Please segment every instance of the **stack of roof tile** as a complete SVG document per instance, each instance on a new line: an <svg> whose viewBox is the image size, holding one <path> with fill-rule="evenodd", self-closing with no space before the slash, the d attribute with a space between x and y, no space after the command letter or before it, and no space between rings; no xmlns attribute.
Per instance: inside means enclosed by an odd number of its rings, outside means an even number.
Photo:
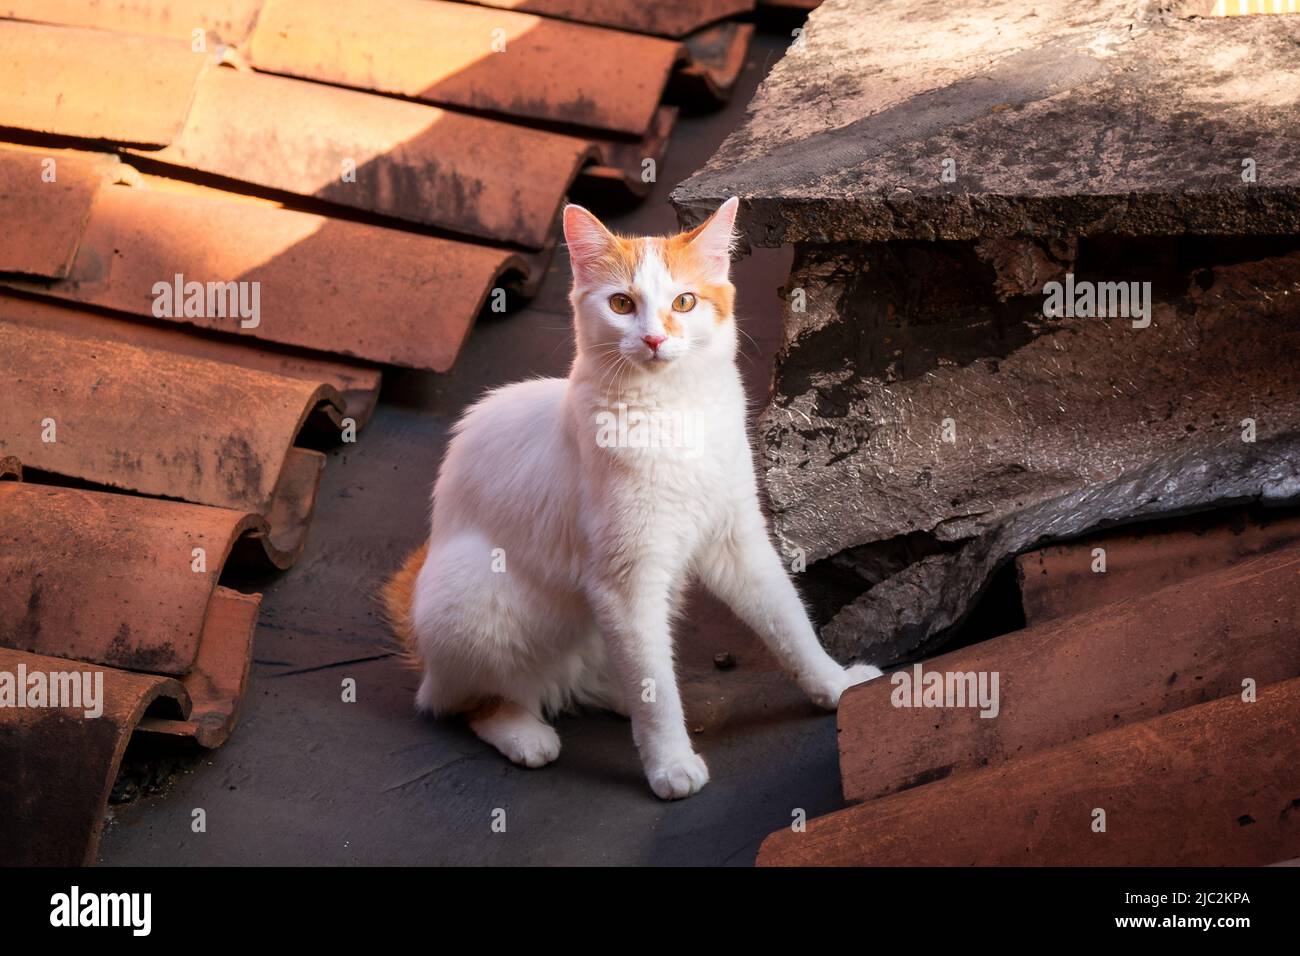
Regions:
<svg viewBox="0 0 1300 956"><path fill-rule="evenodd" d="M259 599L221 585L223 573L238 566L288 568L302 552L325 456L310 446L350 439L375 410L383 365L446 372L486 302L536 291L557 242L558 211L575 180L636 196L646 192L645 161L661 159L679 107L708 107L725 99L739 72L753 27L721 20L754 7L752 0L663 4L555 1L529 4L383 0L353 8L316 0L137 0L131 3L13 0L0 4L0 222L0 424L0 678L0 776L0 863L78 863L94 859L102 812L127 741L136 732L187 737L213 748L231 733L246 685ZM4 700L19 673L76 682L81 674L103 675L103 716Z"/></svg>
<svg viewBox="0 0 1300 956"><path fill-rule="evenodd" d="M760 865L1266 865L1300 856L1300 640L1300 519L1241 514L1217 524L1196 518L1049 548L1018 558L1028 628L926 661L848 692L841 704L839 748L845 798L854 806L811 822L805 832L781 831L764 841ZM967 692L967 700L933 697L938 706L921 705L929 673ZM996 707L971 705L972 679L997 688Z"/></svg>

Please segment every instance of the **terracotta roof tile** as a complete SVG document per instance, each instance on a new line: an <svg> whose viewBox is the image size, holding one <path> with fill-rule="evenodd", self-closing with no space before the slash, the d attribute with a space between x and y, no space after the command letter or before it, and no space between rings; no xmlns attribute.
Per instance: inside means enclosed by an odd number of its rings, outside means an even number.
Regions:
<svg viewBox="0 0 1300 956"><path fill-rule="evenodd" d="M107 341L61 335L0 319L0 375L8 384L0 409L0 454L13 454L29 467L108 486L260 514L271 526L268 539L276 564L287 567L300 551L324 456L293 445L307 418L325 409L336 415L342 399L329 386L214 362ZM51 419L55 428L53 441L42 440Z"/></svg>
<svg viewBox="0 0 1300 956"><path fill-rule="evenodd" d="M0 483L0 576L8 583L0 596L0 646L127 669L180 676L192 669L205 627L208 606L229 552L241 535L259 529L255 516L232 510L21 482ZM194 548L203 549L205 570L197 574L192 566Z"/></svg>
<svg viewBox="0 0 1300 956"><path fill-rule="evenodd" d="M198 78L208 67L209 57L193 52L187 42L109 33L87 29L6 21L0 22L0 125L49 134L156 147L173 141L184 125Z"/></svg>
<svg viewBox="0 0 1300 956"><path fill-rule="evenodd" d="M78 866L95 862L103 815L128 740L146 712L170 713L182 719L190 713L190 700L183 686L172 678L140 674L37 655L0 647L0 671L16 675L22 667L26 673L103 673L104 714L97 719L85 719L81 712L49 708L0 708L0 766L4 766L6 785L0 788L0 857L7 865Z"/></svg>
<svg viewBox="0 0 1300 956"><path fill-rule="evenodd" d="M62 245L79 249L72 270L41 272L56 282L0 279L9 285L143 317L183 322L237 335L377 362L441 371L448 369L490 292L507 273L524 276L530 263L509 251L404 232L263 205L228 202L152 189L109 186L98 189L91 214L78 240L79 222L70 215L42 230L30 197L46 186L26 190L0 191L0 215L7 221L25 223L44 236L63 229ZM258 283L260 319L256 327L243 327L238 316L183 315L170 294L163 310L157 307L156 283L175 285L177 274L185 281ZM36 167L35 157L0 149L0 177L16 167L25 176Z"/></svg>
<svg viewBox="0 0 1300 956"><path fill-rule="evenodd" d="M755 5L754 0L657 0L653 4L641 0L468 0L486 6L509 10L515 10L639 32L679 37L720 19L751 11Z"/></svg>
<svg viewBox="0 0 1300 956"><path fill-rule="evenodd" d="M90 311L70 305L12 294L0 290L0 319L64 335L121 342L150 350L156 350L220 362L331 386L340 393L344 402L343 414L355 420L359 429L369 420L377 402L383 373L377 368L352 364L326 358L267 348L261 342L194 334L182 325L167 326L147 324L114 315Z"/></svg>
<svg viewBox="0 0 1300 956"><path fill-rule="evenodd" d="M666 40L519 13L435 0L374 0L363 7L343 5L326 0L266 0L248 48L248 61L258 69L498 114L640 135L648 128L673 67L686 54L680 45Z"/></svg>
<svg viewBox="0 0 1300 956"><path fill-rule="evenodd" d="M29 153L5 152L0 163L0 218L7 226L0 234L0 272L25 274L62 278L68 274L102 177L100 167L76 159L61 165L56 160Z"/></svg>
<svg viewBox="0 0 1300 956"><path fill-rule="evenodd" d="M191 41L196 29L214 35L225 43L237 45L246 40L264 0L98 0L88 3L83 0L0 0L0 16L51 24L72 25Z"/></svg>
<svg viewBox="0 0 1300 956"><path fill-rule="evenodd" d="M583 165L597 158L597 150L585 140L449 112L434 107L286 78L220 68L208 72L200 84L188 125L166 150L136 154L160 163L226 177L232 180L320 199L474 237L540 248L549 242L566 190Z"/></svg>
<svg viewBox="0 0 1300 956"><path fill-rule="evenodd" d="M758 865L989 866L1259 866L1300 856L1300 829L1292 824L1300 748L1300 678L1261 688L1259 700L1249 704L1235 694L1024 757L1003 765L945 779L810 821L805 832L779 831L765 840L758 854ZM1105 831L1093 830L1096 807L1105 810Z"/></svg>
<svg viewBox="0 0 1300 956"><path fill-rule="evenodd" d="M1002 704L996 718L982 718L977 707L899 708L890 698L897 688L888 680L874 681L846 693L839 712L842 779L846 800L865 800L944 776L955 776L1092 734L1218 697L1240 694L1242 677L1251 676L1261 685L1300 676L1300 644L1278 637L1300 631L1300 546L1247 559L1212 574L1145 591L1141 600L1127 600L1021 630L924 661L924 672L998 674ZM1159 633L1159 641L1139 637Z"/></svg>
<svg viewBox="0 0 1300 956"><path fill-rule="evenodd" d="M1255 555L1300 543L1300 517L1280 513L1267 520L1259 514L1241 513L1229 516L1216 512L1182 519L1176 526L1155 528L1125 527L1111 534L1053 546L1018 556L1016 562L1026 620L1031 625L1074 615L1119 601L1144 597L1169 584L1221 570ZM1096 548L1105 551L1105 573L1094 572Z"/></svg>

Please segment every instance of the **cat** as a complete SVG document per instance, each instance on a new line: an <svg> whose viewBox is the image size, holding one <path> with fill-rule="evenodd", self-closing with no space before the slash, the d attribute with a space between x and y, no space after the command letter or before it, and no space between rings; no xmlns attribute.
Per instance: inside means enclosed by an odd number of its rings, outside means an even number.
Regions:
<svg viewBox="0 0 1300 956"><path fill-rule="evenodd" d="M847 686L881 675L870 665L841 666L824 651L773 544L760 505L747 429L746 402L736 361L737 331L729 273L737 202L733 197L695 229L670 237L617 237L580 205L564 208L563 225L571 263L576 354L568 377L530 380L495 389L467 411L455 426L434 490L430 539L386 586L384 596L393 626L408 642L422 670L416 706L437 716L464 714L474 732L516 764L537 768L558 758L561 740L545 718L579 704L627 715L650 788L661 799L687 798L708 783L708 769L689 739L675 673L671 626L688 580L698 579L759 635L816 705L833 710Z"/></svg>

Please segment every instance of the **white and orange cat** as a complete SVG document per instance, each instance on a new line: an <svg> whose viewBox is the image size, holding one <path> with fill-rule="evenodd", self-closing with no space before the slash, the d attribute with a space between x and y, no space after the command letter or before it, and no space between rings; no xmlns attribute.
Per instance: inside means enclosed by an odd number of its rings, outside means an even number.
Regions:
<svg viewBox="0 0 1300 956"><path fill-rule="evenodd" d="M707 784L709 771L688 736L675 672L671 624L689 579L700 580L760 636L815 703L834 710L845 688L881 673L867 664L843 668L824 652L769 536L757 494L741 378L736 365L737 335L729 270L737 201L731 198L704 225L668 238L623 238L612 234L588 211L572 204L564 210L564 230L572 265L576 355L569 377L529 380L497 389L468 410L456 426L434 490L430 540L384 590L390 616L423 667L416 705L435 715L465 714L474 732L516 763L536 768L557 759L561 742L546 718L574 705L592 705L628 715L650 788L664 800L690 796Z"/></svg>

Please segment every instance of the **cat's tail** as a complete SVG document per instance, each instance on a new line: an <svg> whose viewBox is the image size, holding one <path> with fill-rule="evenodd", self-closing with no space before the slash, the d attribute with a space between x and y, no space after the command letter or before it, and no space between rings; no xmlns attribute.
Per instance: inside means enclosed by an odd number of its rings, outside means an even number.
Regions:
<svg viewBox="0 0 1300 956"><path fill-rule="evenodd" d="M422 669L422 664L418 656L412 613L413 596L418 575L426 559L429 546L427 540L406 558L401 568L385 582L379 593L385 619L396 638L396 650L409 665L417 669Z"/></svg>

